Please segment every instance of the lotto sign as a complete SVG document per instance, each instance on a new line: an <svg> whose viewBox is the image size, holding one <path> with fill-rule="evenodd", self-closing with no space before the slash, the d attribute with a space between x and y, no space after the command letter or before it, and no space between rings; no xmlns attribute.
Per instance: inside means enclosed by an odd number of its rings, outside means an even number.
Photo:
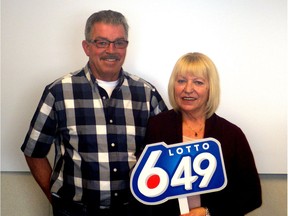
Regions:
<svg viewBox="0 0 288 216"><path fill-rule="evenodd" d="M132 172L130 184L131 190L136 199L145 204L150 204L150 205L162 203L169 199L177 198L222 190L226 186L227 182L226 174L223 159L220 143L215 139L209 138L194 142L189 142L170 145L165 144L164 142L147 145Z"/></svg>

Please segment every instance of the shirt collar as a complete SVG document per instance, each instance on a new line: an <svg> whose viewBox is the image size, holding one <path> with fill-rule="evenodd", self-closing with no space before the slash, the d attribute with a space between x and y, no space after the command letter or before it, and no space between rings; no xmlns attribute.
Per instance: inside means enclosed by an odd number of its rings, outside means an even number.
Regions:
<svg viewBox="0 0 288 216"><path fill-rule="evenodd" d="M88 62L84 68L85 75L88 80L93 87L96 84L98 87L97 81L93 75L89 66L89 64ZM124 71L122 67L119 74L119 82L116 88L122 85L122 84L124 80Z"/></svg>

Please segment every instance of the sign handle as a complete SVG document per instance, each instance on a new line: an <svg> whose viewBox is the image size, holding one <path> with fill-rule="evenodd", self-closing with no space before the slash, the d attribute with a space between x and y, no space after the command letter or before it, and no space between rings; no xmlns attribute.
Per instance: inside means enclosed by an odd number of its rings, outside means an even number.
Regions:
<svg viewBox="0 0 288 216"><path fill-rule="evenodd" d="M188 198L186 197L180 197L182 198L178 198L178 201L181 215L184 214L185 214L189 213L189 209Z"/></svg>

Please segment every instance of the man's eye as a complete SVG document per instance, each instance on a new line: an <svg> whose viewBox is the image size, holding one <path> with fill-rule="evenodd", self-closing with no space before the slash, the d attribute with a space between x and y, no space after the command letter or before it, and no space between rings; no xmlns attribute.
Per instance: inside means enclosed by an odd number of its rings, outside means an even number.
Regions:
<svg viewBox="0 0 288 216"><path fill-rule="evenodd" d="M117 41L115 41L115 44L117 45L124 46L122 45L126 44L126 42L121 40Z"/></svg>
<svg viewBox="0 0 288 216"><path fill-rule="evenodd" d="M97 44L101 46L105 46L109 43L106 41L97 41Z"/></svg>

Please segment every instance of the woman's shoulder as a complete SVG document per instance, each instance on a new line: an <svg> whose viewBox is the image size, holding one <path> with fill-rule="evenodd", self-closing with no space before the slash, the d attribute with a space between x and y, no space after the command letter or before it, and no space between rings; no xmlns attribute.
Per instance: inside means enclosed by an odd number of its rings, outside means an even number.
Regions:
<svg viewBox="0 0 288 216"><path fill-rule="evenodd" d="M227 119L214 113L207 121L208 124L215 127L216 126L222 128L224 130L235 131L242 132L241 128L234 123Z"/></svg>
<svg viewBox="0 0 288 216"><path fill-rule="evenodd" d="M165 111L158 114L154 116L150 117L151 122L152 121L156 121L171 120L181 118L181 114L176 112L175 110L171 109L172 110Z"/></svg>

